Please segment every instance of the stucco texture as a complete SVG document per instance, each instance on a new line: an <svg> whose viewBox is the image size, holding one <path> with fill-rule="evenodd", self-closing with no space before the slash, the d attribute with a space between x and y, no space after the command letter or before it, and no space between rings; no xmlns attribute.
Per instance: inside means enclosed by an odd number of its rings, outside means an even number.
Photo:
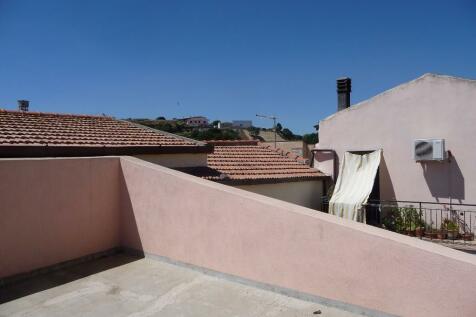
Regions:
<svg viewBox="0 0 476 317"><path fill-rule="evenodd" d="M288 288L315 295L402 316L472 316L476 311L476 289L470 286L476 284L476 260L474 256L420 240L311 210L306 208L239 189L219 184L129 158L121 158L121 164L131 208L123 211L123 245L150 253L256 281Z"/></svg>
<svg viewBox="0 0 476 317"><path fill-rule="evenodd" d="M474 256L413 238L336 217L282 201L199 178L131 157L110 158L0 160L1 189L0 194L0 277L23 272L114 247L121 246L260 282L393 314L405 316L473 316L476 311L476 261Z"/></svg>
<svg viewBox="0 0 476 317"><path fill-rule="evenodd" d="M0 159L0 277L24 272L109 249L119 245L119 223L120 167L118 158L63 159Z"/></svg>

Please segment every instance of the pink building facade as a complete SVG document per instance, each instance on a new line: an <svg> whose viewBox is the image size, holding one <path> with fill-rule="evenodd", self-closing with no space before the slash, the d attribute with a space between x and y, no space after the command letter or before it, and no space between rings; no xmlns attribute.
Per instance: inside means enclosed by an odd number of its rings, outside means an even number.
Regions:
<svg viewBox="0 0 476 317"><path fill-rule="evenodd" d="M336 177L337 167L346 151L364 152L383 149L383 156L379 169L379 194L381 200L395 200L424 201L444 203L476 203L476 150L473 139L476 135L476 80L472 80L432 74L426 74L419 78L391 89L365 101L340 111L320 122L319 134L320 142L315 147L319 149L327 149L331 152L316 152L314 166L320 170ZM417 162L413 157L414 143L416 139L444 139L447 159L442 161L433 161ZM336 155L335 159L331 154L333 150Z"/></svg>

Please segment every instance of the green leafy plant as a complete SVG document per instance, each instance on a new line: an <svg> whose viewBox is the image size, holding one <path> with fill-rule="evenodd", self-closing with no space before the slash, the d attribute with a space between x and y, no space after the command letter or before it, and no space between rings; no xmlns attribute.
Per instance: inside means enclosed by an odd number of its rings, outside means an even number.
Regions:
<svg viewBox="0 0 476 317"><path fill-rule="evenodd" d="M454 231L459 231L459 225L454 221L450 219L447 218L442 222L441 226L441 230Z"/></svg>
<svg viewBox="0 0 476 317"><path fill-rule="evenodd" d="M385 228L392 231L401 232L415 231L417 228L420 229L425 228L425 222L421 218L420 212L416 209L410 206L406 207L391 207L390 209L386 210L382 219L382 223Z"/></svg>
<svg viewBox="0 0 476 317"><path fill-rule="evenodd" d="M383 210L382 217L382 226L387 230L399 232L402 227L401 220L400 212L398 208L399 207L394 207L390 208L386 208Z"/></svg>
<svg viewBox="0 0 476 317"><path fill-rule="evenodd" d="M311 133L309 134L304 134L303 137L303 141L307 144L315 144L319 142L319 138L317 133Z"/></svg>
<svg viewBox="0 0 476 317"><path fill-rule="evenodd" d="M405 208L401 208L402 215L405 228L405 230L409 231L413 231L417 228L420 228L425 226L425 222L421 219L421 214L415 208L411 207L403 207Z"/></svg>

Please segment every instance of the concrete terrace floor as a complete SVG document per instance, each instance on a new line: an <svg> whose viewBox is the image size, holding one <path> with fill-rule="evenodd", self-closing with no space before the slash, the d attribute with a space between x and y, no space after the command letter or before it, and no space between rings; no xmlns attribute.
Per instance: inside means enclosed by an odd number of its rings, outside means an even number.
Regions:
<svg viewBox="0 0 476 317"><path fill-rule="evenodd" d="M118 254L72 266L58 271L36 276L7 286L0 290L0 316L128 316L132 317L161 316L308 316L343 317L357 316L356 314L319 304L298 299L224 279L208 275L198 271L153 259L139 258L123 254Z"/></svg>

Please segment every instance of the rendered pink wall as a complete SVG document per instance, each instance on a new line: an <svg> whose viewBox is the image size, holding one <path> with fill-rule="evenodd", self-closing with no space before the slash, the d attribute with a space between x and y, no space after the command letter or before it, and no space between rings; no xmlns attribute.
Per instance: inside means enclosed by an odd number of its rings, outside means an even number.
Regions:
<svg viewBox="0 0 476 317"><path fill-rule="evenodd" d="M341 160L345 151L383 149L384 160L380 171L381 199L389 199L423 201L457 202L476 203L476 169L475 165L476 149L472 144L472 139L476 134L476 81L437 75L427 74L411 82L404 84L351 107L321 121L319 130L320 148L334 149ZM454 157L451 162L442 162L416 163L413 158L413 141L422 138L444 138L446 143L446 149L451 151ZM317 168L326 168L315 161Z"/></svg>
<svg viewBox="0 0 476 317"><path fill-rule="evenodd" d="M119 158L73 158L71 159L0 159L0 278L55 264L119 246Z"/></svg>
<svg viewBox="0 0 476 317"><path fill-rule="evenodd" d="M306 208L198 178L134 158L127 157L115 158L101 158L0 160L0 277L27 271L104 250L121 245L218 271L258 281L390 313L406 316L473 316L476 311L476 260L474 256L415 239L314 211Z"/></svg>
<svg viewBox="0 0 476 317"><path fill-rule="evenodd" d="M139 250L250 279L390 313L406 316L475 316L476 310L476 257L464 253L419 240L310 210L302 207L201 179L132 158L121 158L125 194L130 200L130 205L123 208L122 244Z"/></svg>

